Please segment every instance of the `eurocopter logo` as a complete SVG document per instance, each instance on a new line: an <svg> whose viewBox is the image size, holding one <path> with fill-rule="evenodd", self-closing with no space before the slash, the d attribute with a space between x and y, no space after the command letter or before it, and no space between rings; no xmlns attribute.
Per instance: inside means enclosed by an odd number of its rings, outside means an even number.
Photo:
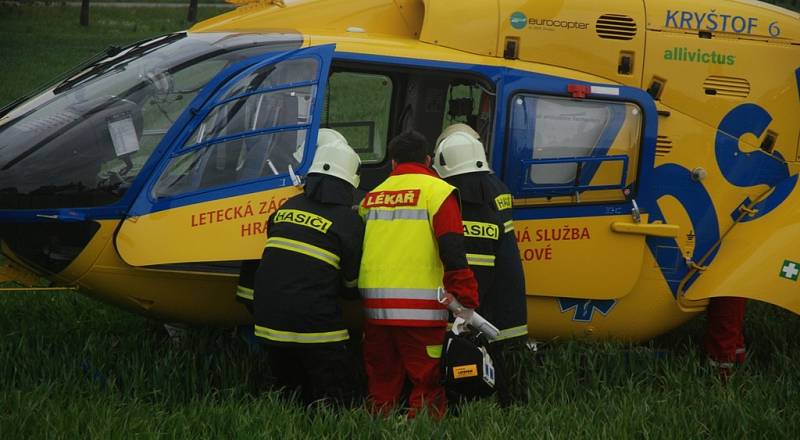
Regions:
<svg viewBox="0 0 800 440"><path fill-rule="evenodd" d="M559 18L532 18L528 19L524 13L517 11L510 16L510 23L513 28L520 30L530 26L536 30L556 30L560 29L565 30L583 30L588 29L589 23L563 19Z"/></svg>
<svg viewBox="0 0 800 440"><path fill-rule="evenodd" d="M527 18L525 14L521 12L514 12L510 17L510 22L512 27L516 29L522 29L526 27L527 23Z"/></svg>

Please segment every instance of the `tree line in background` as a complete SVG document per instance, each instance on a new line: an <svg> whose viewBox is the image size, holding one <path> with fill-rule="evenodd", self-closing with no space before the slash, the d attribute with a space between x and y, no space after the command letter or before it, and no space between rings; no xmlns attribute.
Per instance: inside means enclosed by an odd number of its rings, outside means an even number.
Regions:
<svg viewBox="0 0 800 440"><path fill-rule="evenodd" d="M800 0L760 0L762 1L796 11L800 12ZM89 18L90 0L81 0L80 21L80 25L85 26L89 26ZM194 23L197 21L198 5L198 0L188 0L187 22ZM153 0L137 0L142 2L150 2ZM128 0L132 2L138 2L135 0ZM175 0L176 3L182 0ZM23 4L26 0L21 0Z"/></svg>

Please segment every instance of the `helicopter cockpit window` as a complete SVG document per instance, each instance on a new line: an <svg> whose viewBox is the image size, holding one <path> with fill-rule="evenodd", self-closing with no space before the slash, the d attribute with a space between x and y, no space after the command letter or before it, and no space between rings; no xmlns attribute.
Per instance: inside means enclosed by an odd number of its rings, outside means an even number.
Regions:
<svg viewBox="0 0 800 440"><path fill-rule="evenodd" d="M289 34L176 33L140 42L125 48L110 50L40 94L7 111L0 120L0 207L7 209L24 209L102 206L113 203L122 197L165 134L208 81L227 66L262 53L298 48L302 42L301 35Z"/></svg>
<svg viewBox="0 0 800 440"><path fill-rule="evenodd" d="M305 58L284 61L258 69L233 85L203 119L183 147L185 152L172 159L154 188L154 197L174 196L207 188L287 173L292 169L296 170L302 160L307 130L312 122L311 110L316 92L316 81L319 65L316 59Z"/></svg>
<svg viewBox="0 0 800 440"><path fill-rule="evenodd" d="M393 89L393 84L390 76L374 73L336 71L330 76L326 93L321 124L324 127L336 129L344 136L359 155L363 164L368 165L382 162L386 155Z"/></svg>
<svg viewBox="0 0 800 440"><path fill-rule="evenodd" d="M510 161L509 175L517 182L511 182L517 198L542 198L542 202L572 203L625 200L635 179L643 118L641 110L635 103L585 100L532 95L517 95L512 102L510 153L515 160Z"/></svg>

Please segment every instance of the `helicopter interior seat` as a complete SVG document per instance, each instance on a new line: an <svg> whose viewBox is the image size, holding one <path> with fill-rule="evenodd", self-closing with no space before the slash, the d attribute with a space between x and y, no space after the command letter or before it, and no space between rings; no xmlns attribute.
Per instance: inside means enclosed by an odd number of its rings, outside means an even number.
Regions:
<svg viewBox="0 0 800 440"><path fill-rule="evenodd" d="M298 159L295 155L299 149L303 148L305 137L299 130L285 130L266 135L245 138L236 168L237 180L248 180L266 176L287 173L290 165L295 171L299 163ZM292 89L269 93L265 99L253 99L253 104L248 107L248 130L271 127L291 126L300 123L299 106L299 99L305 99Z"/></svg>

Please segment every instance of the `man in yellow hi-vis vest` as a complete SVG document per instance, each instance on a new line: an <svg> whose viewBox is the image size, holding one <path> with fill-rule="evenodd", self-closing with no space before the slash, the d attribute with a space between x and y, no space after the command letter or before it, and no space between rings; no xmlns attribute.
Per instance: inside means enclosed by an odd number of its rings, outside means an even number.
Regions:
<svg viewBox="0 0 800 440"><path fill-rule="evenodd" d="M370 401L376 411L386 413L398 402L406 377L412 382L409 417L413 417L422 406L427 406L437 418L444 413L446 405L444 391L440 383L440 358L448 317L447 309L437 301L437 289L442 285L468 309L477 307L477 283L467 263L463 240L463 226L454 187L443 181L430 169L431 153L424 135L410 130L390 141L389 149L393 170L389 178L364 197L360 212L366 223L363 251L358 284L364 303L366 318L363 347Z"/></svg>

